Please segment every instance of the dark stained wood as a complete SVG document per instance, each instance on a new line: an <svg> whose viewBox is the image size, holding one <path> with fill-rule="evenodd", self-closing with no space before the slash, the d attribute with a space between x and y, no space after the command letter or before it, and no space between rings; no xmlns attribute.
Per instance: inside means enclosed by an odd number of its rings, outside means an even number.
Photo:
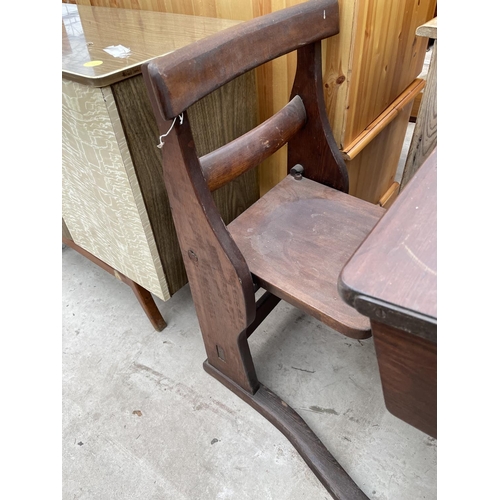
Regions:
<svg viewBox="0 0 500 500"><path fill-rule="evenodd" d="M416 173L409 183L344 268L339 279L339 290L343 299L371 319L372 329L386 405L391 413L433 437L437 435L437 198L437 148Z"/></svg>
<svg viewBox="0 0 500 500"><path fill-rule="evenodd" d="M418 336L373 320L372 329L386 407L392 414L433 437L437 438L437 344L426 340Z"/></svg>
<svg viewBox="0 0 500 500"><path fill-rule="evenodd" d="M155 303L151 293L140 285L96 257L75 243L74 241L63 236L61 241L91 261L110 274L111 274L131 287L143 309L156 331L162 331L167 325Z"/></svg>
<svg viewBox="0 0 500 500"><path fill-rule="evenodd" d="M112 89L129 149L134 165L169 290L171 296L188 282L171 213L162 173L161 151L158 147L158 128L151 107L144 104L149 101L142 74L112 85ZM205 155L224 144L242 135L256 125L256 100L254 88L255 79L248 74L231 82L192 106L189 111L193 121L192 128L198 154ZM257 172L249 172L222 188L215 195L216 204L225 222L230 222L259 198ZM214 116L221 116L221 108L225 119L214 122Z"/></svg>
<svg viewBox="0 0 500 500"><path fill-rule="evenodd" d="M386 211L380 207L304 178L297 180L289 175L228 226L231 235L242 252L249 267L261 286L275 295L305 311L336 330L350 337L360 339L371 337L369 320L340 299L337 289L337 278L343 266Z"/></svg>
<svg viewBox="0 0 500 500"><path fill-rule="evenodd" d="M323 90L322 75L321 41L300 48L297 52L297 71L291 94L291 99L300 94L303 100L308 119L307 123L288 143L288 171L300 162L305 170L305 177L347 193L349 189L349 182L347 168L333 136L326 112Z"/></svg>
<svg viewBox="0 0 500 500"><path fill-rule="evenodd" d="M348 475L302 418L291 407L268 388L261 384L255 394L249 394L244 391L230 379L226 377L206 361L203 366L207 372L240 397L261 414L286 436L321 482L334 500L367 500L368 498L358 487Z"/></svg>
<svg viewBox="0 0 500 500"><path fill-rule="evenodd" d="M282 147L306 122L306 113L301 98L297 96L281 110L263 123L242 136L214 151L200 158L203 174L211 191L218 189L230 181L244 173L248 170L255 167Z"/></svg>
<svg viewBox="0 0 500 500"><path fill-rule="evenodd" d="M175 53L162 57L143 66L143 73L160 134L165 135L162 150L163 176L207 355L206 370L260 412L288 437L333 497L339 500L359 500L367 498L293 409L258 381L247 338L282 298L353 338L365 338L370 335L369 321L339 299L337 288L337 276L345 262L386 210L329 187L333 185L348 190L346 170L331 134L322 99L320 39L338 31L338 5L336 0L314 0L249 22L201 45L196 44L183 52L183 61L179 61ZM281 128L278 135L267 125L202 160L189 122L192 111L183 109L238 73L300 46L306 39L315 41L301 48L293 103L303 102L306 113L311 113L304 125L303 108L294 104L269 122L275 127L284 117L295 136ZM239 172L244 171L262 155L262 142L292 143L299 134L292 157L305 168L304 175L289 176L227 226L217 208L210 190ZM255 292L260 286L268 290L256 303ZM286 118L289 110L300 112L292 119ZM176 117L182 111L183 121ZM258 143L250 146L250 138Z"/></svg>
<svg viewBox="0 0 500 500"><path fill-rule="evenodd" d="M245 390L251 393L255 392L259 386L247 341L245 330L253 321L256 315L253 282L247 265L240 251L230 236L222 220L203 176L190 126L188 112L184 112L183 124L177 119L173 131L165 137L163 161L164 179L182 254L209 362ZM161 134L167 134L173 121L163 121L158 107L154 107ZM144 77L149 88L152 84L146 71Z"/></svg>
<svg viewBox="0 0 500 500"><path fill-rule="evenodd" d="M357 252L353 255L341 274L339 282L342 297L350 304L364 314L376 320L421 336L433 342L437 341L437 199L437 150L435 150L416 174L406 189L402 191L396 200Z"/></svg>
<svg viewBox="0 0 500 500"><path fill-rule="evenodd" d="M246 330L246 335L248 339L254 331L258 328L262 322L276 306L279 303L281 299L267 291L256 301L256 316L253 322L249 326Z"/></svg>
<svg viewBox="0 0 500 500"><path fill-rule="evenodd" d="M159 102L161 111L165 119L172 119L195 102L234 78L264 63L312 42L337 34L339 30L339 13L337 3L330 0L311 0L267 15L256 18L179 49L172 54L156 59L150 63L150 73L159 91Z"/></svg>

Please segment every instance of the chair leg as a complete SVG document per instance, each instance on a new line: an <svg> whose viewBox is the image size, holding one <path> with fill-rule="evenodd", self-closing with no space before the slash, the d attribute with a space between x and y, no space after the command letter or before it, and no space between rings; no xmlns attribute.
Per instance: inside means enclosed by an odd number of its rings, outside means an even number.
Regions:
<svg viewBox="0 0 500 500"><path fill-rule="evenodd" d="M336 500L369 500L344 470L302 418L292 408L269 389L261 384L255 394L250 394L214 367L206 360L203 365L206 372L215 378L260 413L285 435L302 457L330 494Z"/></svg>

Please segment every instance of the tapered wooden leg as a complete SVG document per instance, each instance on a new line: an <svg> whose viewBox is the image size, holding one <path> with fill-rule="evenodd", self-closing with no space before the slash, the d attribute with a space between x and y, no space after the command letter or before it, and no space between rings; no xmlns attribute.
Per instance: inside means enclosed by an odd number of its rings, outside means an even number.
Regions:
<svg viewBox="0 0 500 500"><path fill-rule="evenodd" d="M285 402L261 383L255 394L250 394L211 365L207 359L204 363L204 369L211 375L255 409L280 430L296 449L333 498L337 500L366 500L370 499L360 489L335 459L301 417Z"/></svg>
<svg viewBox="0 0 500 500"><path fill-rule="evenodd" d="M73 240L63 236L62 242L93 262L100 267L125 283L132 289L139 302L154 328L158 331L162 331L167 325L167 324L158 309L151 293L140 285L124 275L75 243Z"/></svg>
<svg viewBox="0 0 500 500"><path fill-rule="evenodd" d="M134 281L115 270L115 275L130 286L150 321L156 331L162 331L167 325L155 303L152 295L150 292Z"/></svg>

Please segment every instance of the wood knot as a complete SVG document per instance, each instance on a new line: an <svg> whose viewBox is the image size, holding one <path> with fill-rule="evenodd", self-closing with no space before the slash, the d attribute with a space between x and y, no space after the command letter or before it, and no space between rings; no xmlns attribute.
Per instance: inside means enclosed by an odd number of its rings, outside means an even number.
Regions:
<svg viewBox="0 0 500 500"><path fill-rule="evenodd" d="M340 85L341 84L346 80L346 77L343 75L339 76L336 80L336 83Z"/></svg>
<svg viewBox="0 0 500 500"><path fill-rule="evenodd" d="M196 254L192 249L188 250L188 255L189 259L196 263L198 262L198 258Z"/></svg>

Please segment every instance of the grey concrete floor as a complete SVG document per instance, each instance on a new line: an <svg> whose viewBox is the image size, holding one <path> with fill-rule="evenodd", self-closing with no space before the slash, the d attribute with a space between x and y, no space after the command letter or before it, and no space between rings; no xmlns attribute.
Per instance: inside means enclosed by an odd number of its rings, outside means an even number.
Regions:
<svg viewBox="0 0 500 500"><path fill-rule="evenodd" d="M170 499L174 500L221 499L329 499L328 494L289 442L269 422L203 371L204 349L188 285L166 302L156 301L169 326L161 334L154 330L128 287L71 249L66 247L62 252L63 278L63 397L62 459L63 467L63 499ZM251 337L250 342L260 380L296 409L347 471L371 499L419 500L436 498L436 441L393 416L385 409L372 340L353 342L283 302Z"/></svg>
<svg viewBox="0 0 500 500"><path fill-rule="evenodd" d="M62 310L63 314L62 399L63 415L62 438L62 500L90 499L211 500L330 500L329 495L286 438L265 419L203 371L204 348L188 285L166 302L155 299L168 325L160 334L154 330L129 288L70 248L62 248ZM429 500L437 498L437 441L391 415L385 408L372 339L358 342L347 338L282 302L249 339L259 379L297 410L369 498L383 500ZM396 181L400 177L413 126L409 126Z"/></svg>

